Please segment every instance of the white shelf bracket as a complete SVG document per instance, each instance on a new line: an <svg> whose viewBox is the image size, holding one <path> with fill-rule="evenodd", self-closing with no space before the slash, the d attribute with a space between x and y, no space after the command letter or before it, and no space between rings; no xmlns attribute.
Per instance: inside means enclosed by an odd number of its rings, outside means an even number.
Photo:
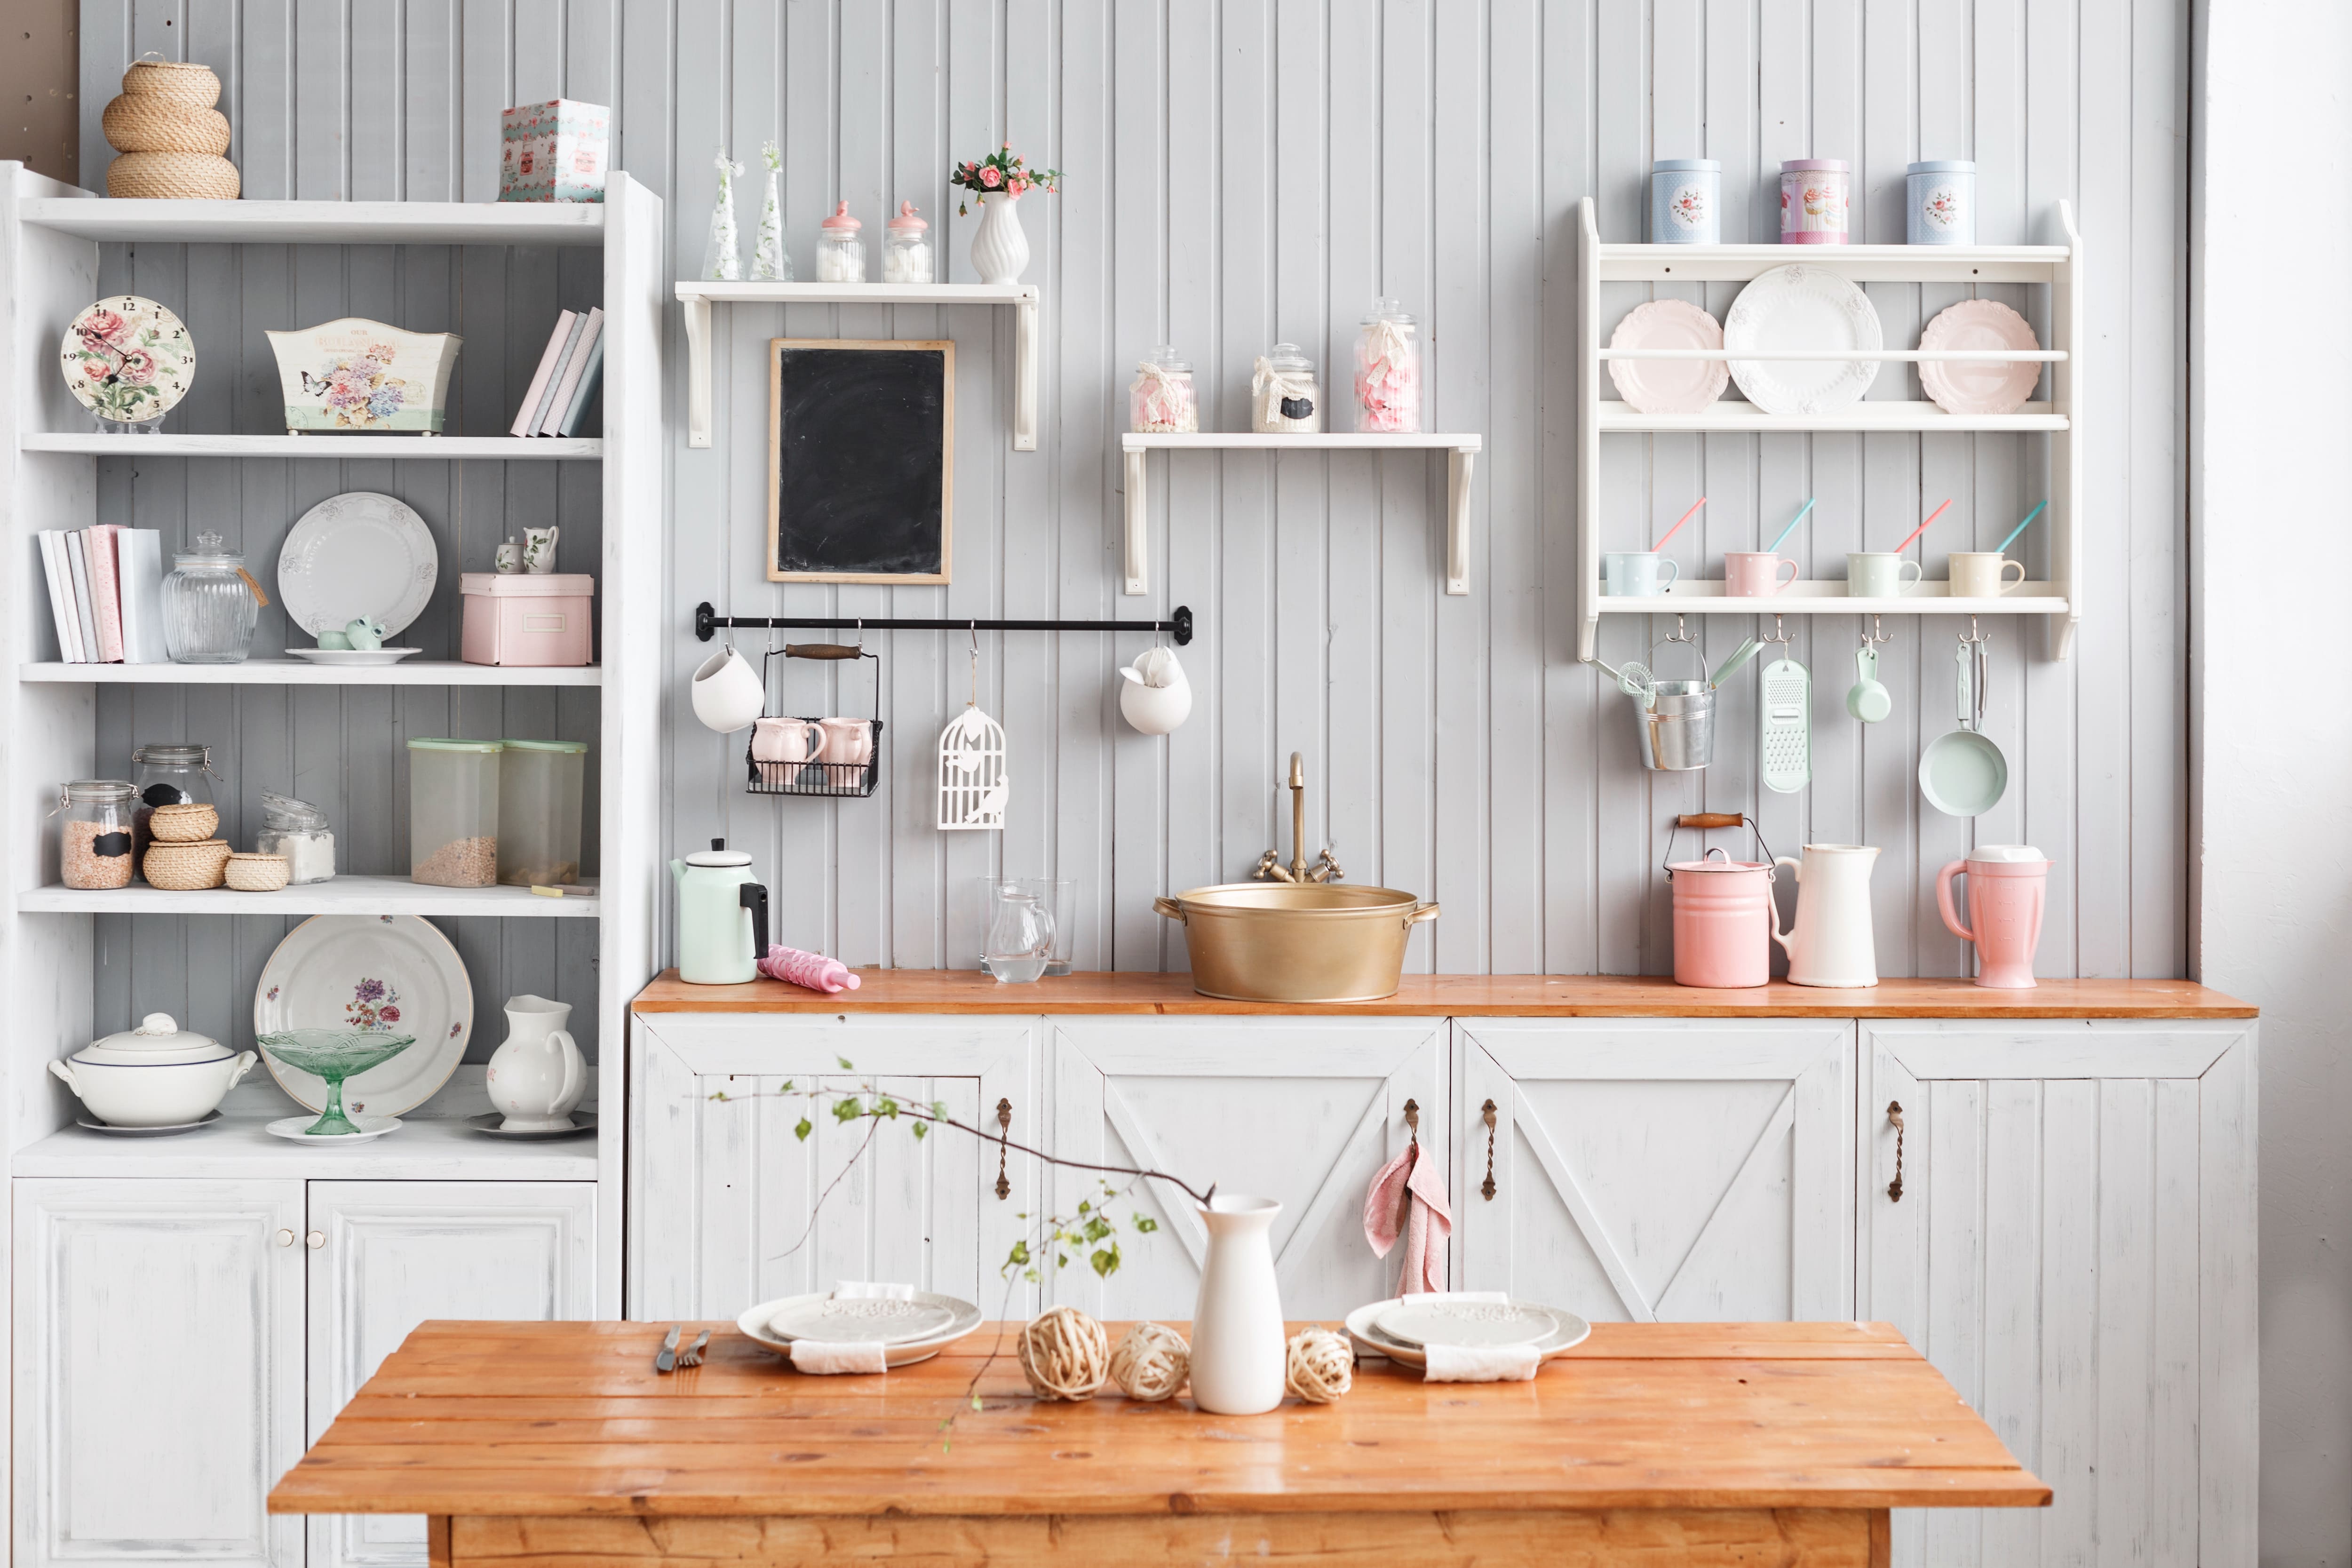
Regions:
<svg viewBox="0 0 2352 1568"><path fill-rule="evenodd" d="M1148 543L1147 453L1141 448L1128 448L1125 453L1125 533L1123 593L1128 595L1141 595L1148 592Z"/></svg>
<svg viewBox="0 0 2352 1568"><path fill-rule="evenodd" d="M1036 288L1028 288L1015 309L1014 415L1012 447L1018 451L1034 451L1037 446L1037 348L1039 297ZM1140 587L1129 587L1128 593L1141 593ZM1130 577L1137 569L1130 563Z"/></svg>
<svg viewBox="0 0 2352 1568"><path fill-rule="evenodd" d="M1469 501L1475 452L1469 448L1456 447L1450 450L1445 592L1448 595L1466 595L1469 592L1467 559Z"/></svg>
<svg viewBox="0 0 2352 1568"><path fill-rule="evenodd" d="M682 301L688 352L688 445L693 448L709 448L712 444L711 429L712 376L710 347L711 304L708 298L688 298Z"/></svg>

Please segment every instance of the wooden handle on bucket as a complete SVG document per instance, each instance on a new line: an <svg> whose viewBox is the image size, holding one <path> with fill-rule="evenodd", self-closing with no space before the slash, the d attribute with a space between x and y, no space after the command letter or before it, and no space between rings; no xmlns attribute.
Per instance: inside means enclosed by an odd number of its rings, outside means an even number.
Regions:
<svg viewBox="0 0 2352 1568"><path fill-rule="evenodd" d="M1679 816L1676 820L1678 826L1703 830L1740 826L1743 820L1742 815L1736 813L1698 813Z"/></svg>

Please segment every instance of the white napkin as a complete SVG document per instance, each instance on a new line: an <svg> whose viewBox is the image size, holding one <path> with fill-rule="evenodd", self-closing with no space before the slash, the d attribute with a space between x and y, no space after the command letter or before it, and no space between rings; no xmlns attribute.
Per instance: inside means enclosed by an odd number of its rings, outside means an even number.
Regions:
<svg viewBox="0 0 2352 1568"><path fill-rule="evenodd" d="M877 1342L841 1343L795 1339L790 1345L790 1359L797 1371L809 1374L881 1373L887 1371L884 1345Z"/></svg>
<svg viewBox="0 0 2352 1568"><path fill-rule="evenodd" d="M1426 1382L1465 1382L1527 1381L1534 1379L1539 1363L1539 1354L1534 1345L1476 1349L1439 1345L1424 1346Z"/></svg>
<svg viewBox="0 0 2352 1568"><path fill-rule="evenodd" d="M881 1282L838 1280L834 1295L837 1299L878 1299L911 1300L917 1292L913 1285Z"/></svg>

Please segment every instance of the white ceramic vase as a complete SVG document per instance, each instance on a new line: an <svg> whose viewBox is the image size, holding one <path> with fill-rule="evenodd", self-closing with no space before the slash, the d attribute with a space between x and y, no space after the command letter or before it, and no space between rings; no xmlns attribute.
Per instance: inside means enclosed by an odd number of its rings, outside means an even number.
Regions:
<svg viewBox="0 0 2352 1568"><path fill-rule="evenodd" d="M1209 1236L1193 1320L1190 1374L1192 1397L1201 1409L1222 1415L1252 1415L1275 1409L1284 1399L1286 1346L1269 1230L1282 1205L1275 1199L1220 1194L1197 1210Z"/></svg>
<svg viewBox="0 0 2352 1568"><path fill-rule="evenodd" d="M489 1059L486 1085L492 1106L505 1114L504 1128L517 1131L555 1131L574 1127L571 1113L584 1097L589 1079L583 1058L565 1027L572 1006L530 994L510 997L504 1007L509 1023L509 1036Z"/></svg>
<svg viewBox="0 0 2352 1568"><path fill-rule="evenodd" d="M1017 216L1018 197L1000 195L981 201L982 221L971 246L971 261L984 284L1017 283L1030 258L1029 246Z"/></svg>
<svg viewBox="0 0 2352 1568"><path fill-rule="evenodd" d="M1801 861L1780 856L1776 864L1791 868L1800 883L1792 933L1775 929L1772 934L1789 954L1788 980L1796 984L1839 988L1872 987L1877 984L1869 880L1879 849L1874 847L1842 845L1807 845Z"/></svg>

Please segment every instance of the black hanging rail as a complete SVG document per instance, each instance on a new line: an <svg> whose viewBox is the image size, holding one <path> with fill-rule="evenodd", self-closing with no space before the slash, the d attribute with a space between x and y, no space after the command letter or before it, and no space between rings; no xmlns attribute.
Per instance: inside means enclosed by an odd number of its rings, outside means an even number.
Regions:
<svg viewBox="0 0 2352 1568"><path fill-rule="evenodd" d="M1148 632L1170 634L1178 646L1190 645L1193 631L1193 617L1189 606L1177 606L1167 620L1130 621L1087 620L935 618L883 618L844 616L719 616L707 600L696 606L695 635L698 640L709 642L717 629L821 629L862 628L873 630L1102 632Z"/></svg>

